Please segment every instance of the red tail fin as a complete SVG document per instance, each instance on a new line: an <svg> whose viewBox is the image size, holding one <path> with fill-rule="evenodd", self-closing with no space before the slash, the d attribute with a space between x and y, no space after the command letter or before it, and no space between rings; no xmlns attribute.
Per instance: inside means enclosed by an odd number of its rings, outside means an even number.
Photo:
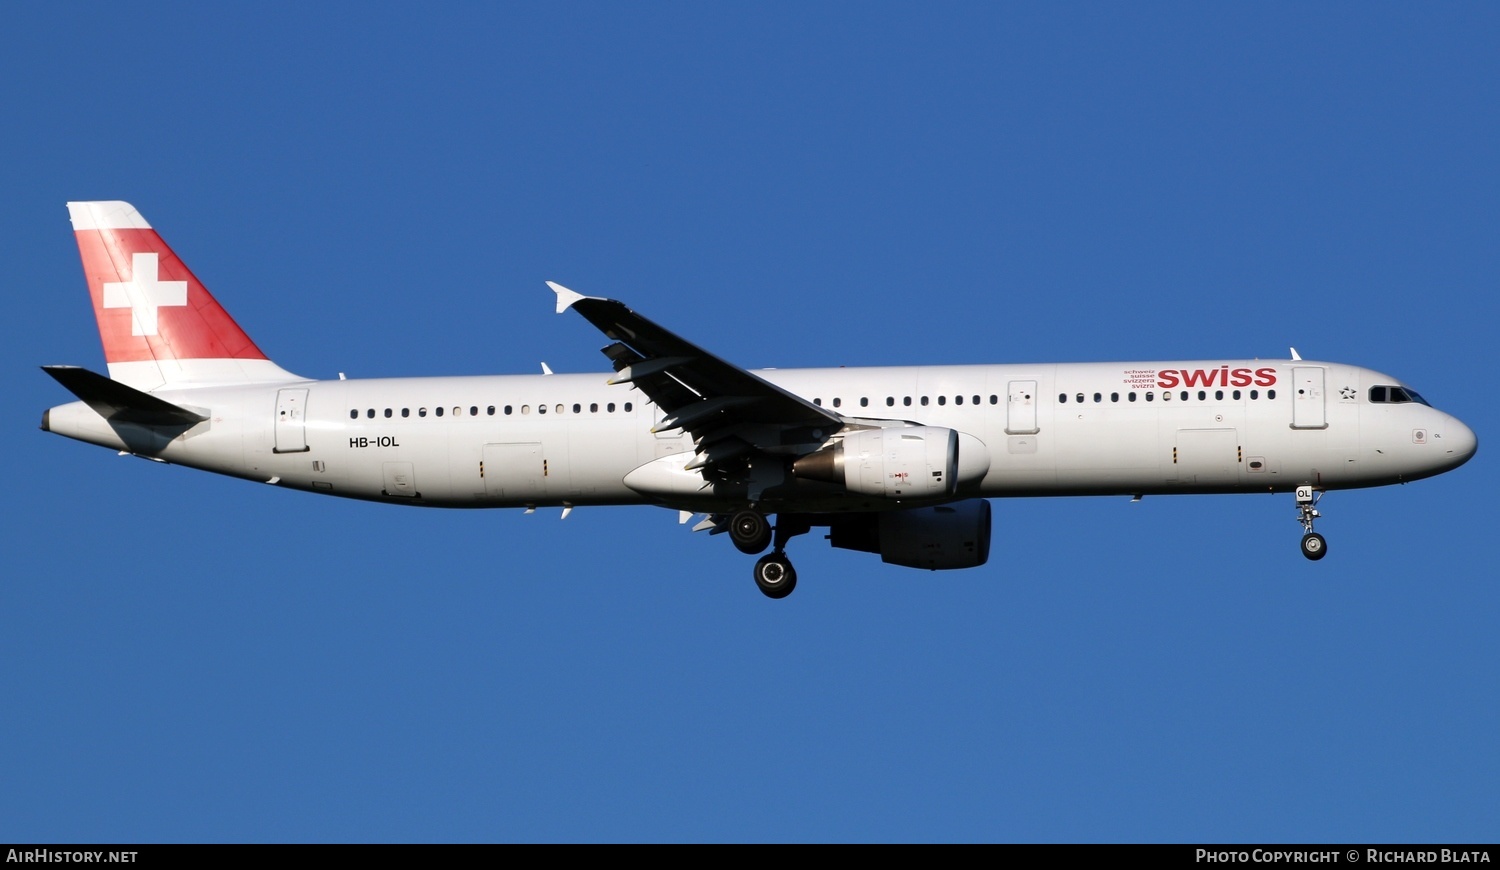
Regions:
<svg viewBox="0 0 1500 870"><path fill-rule="evenodd" d="M67 203L112 379L143 390L216 384L273 381L299 379L272 364L135 208L124 201Z"/></svg>

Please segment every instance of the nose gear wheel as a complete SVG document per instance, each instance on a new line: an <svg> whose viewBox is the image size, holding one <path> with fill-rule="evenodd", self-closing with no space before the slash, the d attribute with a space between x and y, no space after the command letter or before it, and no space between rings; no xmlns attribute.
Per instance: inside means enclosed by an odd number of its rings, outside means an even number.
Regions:
<svg viewBox="0 0 1500 870"><path fill-rule="evenodd" d="M1296 499L1300 522L1305 530L1301 543L1302 554L1311 561L1321 560L1327 553L1327 544L1323 536L1314 531L1314 520L1320 516L1320 512L1315 508L1323 493L1316 493L1312 486L1304 485L1296 488Z"/></svg>

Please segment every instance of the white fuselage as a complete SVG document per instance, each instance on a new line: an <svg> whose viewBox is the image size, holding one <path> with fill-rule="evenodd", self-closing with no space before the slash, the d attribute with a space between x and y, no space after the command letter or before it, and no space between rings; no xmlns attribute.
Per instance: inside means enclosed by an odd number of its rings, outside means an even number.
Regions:
<svg viewBox="0 0 1500 870"><path fill-rule="evenodd" d="M1371 402L1371 387L1401 382L1368 369L1319 361L1218 361L761 370L757 376L847 417L950 428L979 440L988 454L988 470L955 497L1288 491L1304 483L1328 490L1380 485L1428 477L1463 463L1475 451L1475 435L1454 417L1418 402ZM743 484L706 484L697 472L682 470L695 445L682 431L651 433L661 415L639 390L606 384L604 374L313 381L160 391L154 394L211 418L165 442L152 431L109 423L82 402L50 410L43 427L69 437L205 470L331 495L424 506L497 507L647 503L687 510L727 510L753 500L774 511L779 503L805 511L865 511L907 506L913 502L850 495L826 484L787 479L778 467L758 499L748 499Z"/></svg>

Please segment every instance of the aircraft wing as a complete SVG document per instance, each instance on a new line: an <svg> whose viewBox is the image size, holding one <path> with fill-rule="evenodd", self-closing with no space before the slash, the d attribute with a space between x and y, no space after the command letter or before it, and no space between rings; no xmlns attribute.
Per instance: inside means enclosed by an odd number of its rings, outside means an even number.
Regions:
<svg viewBox="0 0 1500 870"><path fill-rule="evenodd" d="M602 349L616 372L609 383L637 385L666 416L652 430L684 429L698 442L699 458L688 467L713 466L752 450L780 452L795 444L814 445L844 426L844 418L719 358L613 300L584 296L552 282L547 283L558 296L558 313L573 308L614 342Z"/></svg>

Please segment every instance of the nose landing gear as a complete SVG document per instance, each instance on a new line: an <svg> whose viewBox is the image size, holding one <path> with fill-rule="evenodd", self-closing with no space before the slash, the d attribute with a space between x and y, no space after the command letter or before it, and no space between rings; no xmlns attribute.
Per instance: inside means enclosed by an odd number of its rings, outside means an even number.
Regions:
<svg viewBox="0 0 1500 870"><path fill-rule="evenodd" d="M1301 541L1301 551L1306 558L1313 561L1322 559L1327 554L1327 545L1324 537L1313 531L1314 521L1321 514L1315 507L1321 497L1321 493L1315 493L1312 486L1304 485L1296 488L1296 501L1299 514L1299 521L1304 528L1305 533Z"/></svg>

